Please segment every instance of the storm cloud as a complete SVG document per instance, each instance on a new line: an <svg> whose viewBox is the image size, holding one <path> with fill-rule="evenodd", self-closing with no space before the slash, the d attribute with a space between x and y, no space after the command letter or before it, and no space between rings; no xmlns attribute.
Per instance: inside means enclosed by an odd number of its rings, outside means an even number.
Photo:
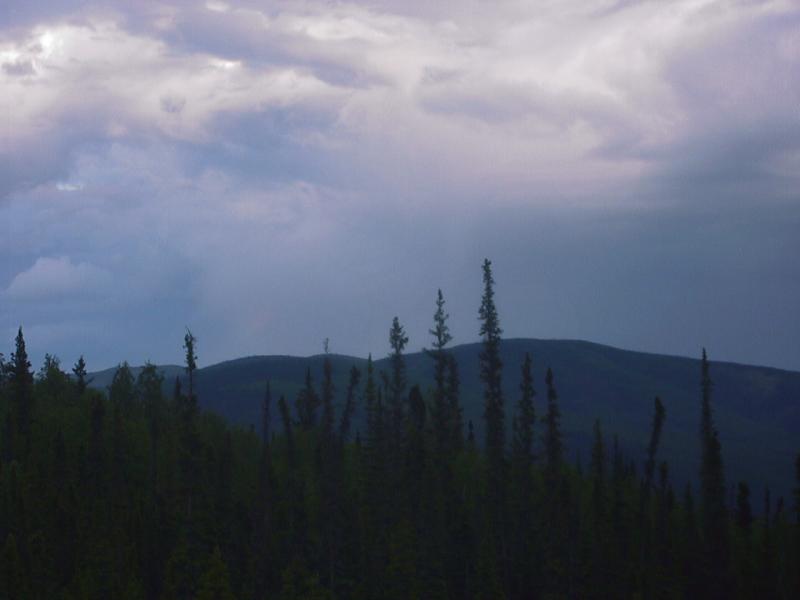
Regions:
<svg viewBox="0 0 800 600"><path fill-rule="evenodd" d="M800 369L800 262L800 10L794 1L681 0L674 2L575 1L422 3L237 2L51 3L47 7L11 0L0 11L0 330L9 344L21 323L35 360L53 351L70 363L82 352L92 367L108 367L122 360L177 362L186 325L199 337L201 364L252 353L317 353L327 337L334 352L383 355L394 314L406 325L414 349L426 345L437 287L445 293L456 343L476 340L482 258L493 259L504 335L585 339L656 352L696 355L705 345L713 358Z"/></svg>

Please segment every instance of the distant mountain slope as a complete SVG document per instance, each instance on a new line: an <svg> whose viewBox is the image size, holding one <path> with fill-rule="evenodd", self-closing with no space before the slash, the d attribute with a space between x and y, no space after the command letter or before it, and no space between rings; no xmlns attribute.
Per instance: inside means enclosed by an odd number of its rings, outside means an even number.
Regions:
<svg viewBox="0 0 800 600"><path fill-rule="evenodd" d="M598 417L611 444L611 435L617 434L625 451L640 464L651 422L654 396L660 395L668 412L662 440L661 457L668 460L676 486L695 478L699 463L698 435L699 421L699 360L628 351L583 341L509 339L502 342L507 423L511 419L518 394L519 367L526 351L534 361L537 415L544 415L544 372L549 365L553 370L560 399L568 447L587 461L591 426ZM774 495L788 495L793 481L793 460L800 448L800 373L776 369L711 361L711 373L714 384L714 409L723 449L728 485L745 479L757 490L763 485L770 485ZM257 356L224 362L198 370L196 387L201 406L243 425L260 423L260 405L268 378L275 398L284 393L292 402L309 367L317 384L321 377L323 355L309 357ZM452 347L460 368L465 422L471 418L479 434L482 430L482 400L478 369L479 343ZM410 380L427 389L432 383L431 359L421 352L406 356ZM350 366L365 367L365 359L331 354L339 396L344 391ZM165 366L166 388L170 390L175 376L182 373L181 367ZM105 387L114 371L95 374L94 386ZM385 360L376 361L376 370L389 369Z"/></svg>

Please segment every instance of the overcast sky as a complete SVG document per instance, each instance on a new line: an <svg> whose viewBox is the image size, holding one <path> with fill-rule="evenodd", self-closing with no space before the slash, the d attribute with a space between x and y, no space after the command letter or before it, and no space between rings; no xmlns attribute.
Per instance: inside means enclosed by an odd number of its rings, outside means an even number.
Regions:
<svg viewBox="0 0 800 600"><path fill-rule="evenodd" d="M428 344L436 290L443 288L457 344L477 340L482 258L493 260L501 322L507 337L578 338L639 350L696 356L705 345L713 358L800 369L800 6L796 0L684 0L643 2L603 0L296 2L98 2L5 0L0 6L0 250L0 348L8 356L21 323L36 367L48 351L70 366L82 352L93 370L127 361L179 362L186 325L198 336L200 364L251 354L309 354L321 352L324 337L336 353L385 355L391 318L397 314L410 335L412 351Z"/></svg>

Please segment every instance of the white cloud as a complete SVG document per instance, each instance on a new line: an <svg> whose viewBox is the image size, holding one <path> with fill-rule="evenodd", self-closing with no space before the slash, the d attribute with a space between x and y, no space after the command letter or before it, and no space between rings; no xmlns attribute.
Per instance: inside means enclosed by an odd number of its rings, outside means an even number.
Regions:
<svg viewBox="0 0 800 600"><path fill-rule="evenodd" d="M50 300L76 296L85 296L99 293L112 281L111 274L101 268L85 262L73 263L69 257L41 257L28 269L17 274L12 280L4 293L10 300Z"/></svg>
<svg viewBox="0 0 800 600"><path fill-rule="evenodd" d="M14 224L0 240L3 311L44 321L108 319L146 344L140 323L151 322L150 338L195 319L216 330L217 358L262 348L269 336L273 351L305 351L308 337L333 322L345 339L370 319L369 335L353 333L353 352L363 351L356 340L385 340L383 313L441 285L462 290L483 254L527 263L518 280L530 279L527 262L540 254L550 232L566 243L547 263L560 265L565 253L582 251L587 232L553 228L527 236L534 220L556 213L578 220L588 213L592 232L617 215L634 229L640 215L625 201L637 197L635 209L707 203L715 219L728 190L755 203L795 194L800 152L798 126L800 11L794 1L689 0L633 2L575 0L427 2L176 2L122 3L114 10L86 4L82 12L27 20L0 38L0 222ZM83 296L55 317L49 300L91 289L103 296L102 312ZM615 250L596 254L614 280ZM511 242L503 229L512 224L526 230ZM746 188L737 177L750 177L757 167L762 173ZM569 278L593 282L577 265ZM475 318L470 304L461 321L471 327ZM499 215L522 215L501 225ZM724 178L725 194L712 188ZM306 334L292 329L303 321Z"/></svg>
<svg viewBox="0 0 800 600"><path fill-rule="evenodd" d="M464 189L499 190L504 198L535 187L539 198L633 182L659 166L658 153L706 130L708 113L720 108L728 121L759 111L753 73L740 74L731 40L750 26L796 13L797 7L784 0L754 3L693 0L623 4L600 0L595 2L465 3L443 12L385 3L368 7L355 3L289 3L255 9L215 1L196 7L171 4L142 9L140 16L169 24L126 29L123 17L42 23L22 38L0 45L0 76L9 117L0 151L42 161L41 139L66 137L65 161L80 142L149 136L197 144L226 144L237 133L214 126L222 116L297 112L304 116L281 122L281 136L318 150L335 148L344 168L384 174L405 173L418 180L439 179L442 173L459 171L446 179L460 195ZM759 47L767 64L773 55L796 69L800 61L791 27ZM711 47L714 63L692 67L694 57ZM799 84L789 82L774 95L789 99ZM698 108L696 93L705 85L703 106ZM309 131L304 120L324 119Z"/></svg>

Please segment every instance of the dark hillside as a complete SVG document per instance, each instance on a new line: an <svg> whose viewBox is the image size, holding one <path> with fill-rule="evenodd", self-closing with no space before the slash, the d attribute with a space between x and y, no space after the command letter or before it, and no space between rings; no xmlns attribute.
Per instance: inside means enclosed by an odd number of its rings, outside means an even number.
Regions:
<svg viewBox="0 0 800 600"><path fill-rule="evenodd" d="M599 418L608 437L617 433L623 446L636 457L644 454L655 395L661 396L667 415L662 444L663 456L673 465L675 482L693 478L699 467L698 433L700 413L700 359L635 352L583 341L561 340L508 339L501 343L507 423L510 419L519 388L519 368L526 351L532 355L534 368L535 406L539 418L544 414L543 381L547 366L553 369L562 407L568 447L573 458L576 451L587 462L592 423ZM729 486L744 479L757 489L768 483L779 495L788 495L800 427L800 373L764 367L711 361L711 375L714 382L713 406L720 434ZM292 404L309 367L317 384L321 380L323 355L307 357L253 356L224 362L197 370L197 387L200 405L244 426L260 422L260 402L269 378L275 399L283 393ZM480 435L483 428L481 387L478 377L479 344L465 344L452 348L460 367L465 423L471 419ZM432 360L423 353L413 353L406 356L410 381L420 383L424 390L432 385ZM339 401L351 366L365 367L365 359L335 355L331 356ZM170 391L180 367L164 366L166 392ZM106 387L113 371L94 374L96 387ZM388 370L386 359L376 361L376 371Z"/></svg>

